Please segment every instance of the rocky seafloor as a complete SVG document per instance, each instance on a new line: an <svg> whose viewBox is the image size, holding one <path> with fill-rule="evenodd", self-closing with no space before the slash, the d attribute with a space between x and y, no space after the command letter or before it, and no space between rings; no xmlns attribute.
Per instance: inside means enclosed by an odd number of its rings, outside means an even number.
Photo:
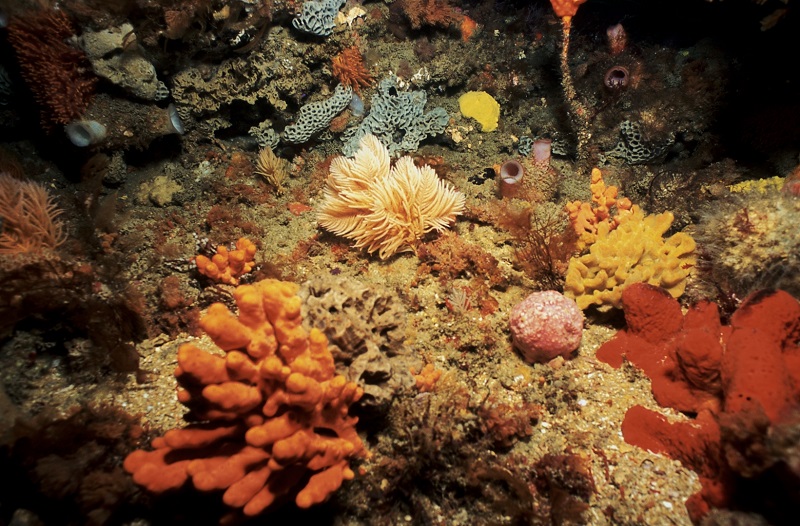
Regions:
<svg viewBox="0 0 800 526"><path fill-rule="evenodd" d="M352 411L368 455L350 462L356 474L324 503L301 511L289 500L254 521L313 520L323 524L529 524L654 525L693 524L684 502L701 489L697 473L678 460L628 444L620 431L627 409L639 404L681 422L693 417L655 403L647 376L629 363L616 370L595 358L595 350L626 324L620 309L586 309L582 342L573 355L546 363L527 364L511 343L508 313L533 290L562 290L569 258L565 203L590 200L590 171L597 166L607 183L650 214L673 213L670 233L685 232L695 239L697 259L680 300L684 310L700 299L716 301L725 321L748 294L762 288L784 288L797 298L800 136L799 75L786 53L796 53L793 0L641 2L587 0L571 21L568 63L575 94L571 97L559 65L564 30L549 1L438 0L337 1L330 34L309 34L300 23L304 2L231 0L69 0L56 2L0 2L0 172L44 186L58 210L64 239L39 251L0 250L0 524L215 524L230 517L217 492L200 493L190 487L156 496L136 485L122 468L124 457L170 429L183 426L185 409L175 396L177 348L188 341L213 352L215 346L198 324L207 308L218 301L234 309L233 284L216 282L198 271L193 259L246 237L256 244L255 267L240 279L243 284L271 278L299 283L307 324L352 328L333 357L368 393ZM465 196L465 209L447 229L427 234L385 260L318 226L331 160L352 148L366 121L396 157L408 154ZM791 503L753 500L707 515L704 524L790 524ZM490 131L461 111L458 98L468 91L488 92L500 105L497 129ZM303 106L336 99L336 87L350 80L356 93L323 124L297 130ZM501 164L518 160L528 176L520 193L502 197L497 179ZM785 466L786 488L798 488L797 443L787 439L775 463ZM259 169L258 154L266 146L282 161L275 175ZM536 164L531 149L541 139L552 141L546 168ZM407 127L377 115L380 105L398 105ZM53 32L32 48L18 37L37 28ZM441 376L428 386L414 378L429 363ZM75 94L65 77L92 87ZM89 121L104 124L104 135L95 139ZM355 47L363 70L342 52ZM618 23L625 29L622 43L609 33ZM6 232L14 225L0 214Z"/></svg>

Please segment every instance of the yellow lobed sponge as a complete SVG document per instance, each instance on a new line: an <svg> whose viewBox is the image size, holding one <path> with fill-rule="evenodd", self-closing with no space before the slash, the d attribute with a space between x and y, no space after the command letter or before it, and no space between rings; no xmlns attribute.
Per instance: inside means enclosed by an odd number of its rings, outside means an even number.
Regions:
<svg viewBox="0 0 800 526"><path fill-rule="evenodd" d="M599 223L596 240L589 248L589 253L571 259L567 270L564 294L568 297L574 298L581 310L596 304L601 312L621 307L621 294L625 287L633 283L642 282L661 287L676 298L683 294L689 272L696 262L694 253L695 241L686 233L676 233L665 240L661 237L669 228L674 218L671 212L647 216L639 207L633 207L630 214L624 216L616 229L610 230L609 223Z"/></svg>

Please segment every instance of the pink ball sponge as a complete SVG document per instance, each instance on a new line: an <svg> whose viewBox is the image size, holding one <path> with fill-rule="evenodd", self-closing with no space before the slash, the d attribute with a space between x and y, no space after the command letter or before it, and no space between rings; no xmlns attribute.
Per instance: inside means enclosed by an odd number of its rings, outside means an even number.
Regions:
<svg viewBox="0 0 800 526"><path fill-rule="evenodd" d="M559 356L567 357L580 346L584 317L576 302L555 291L544 291L532 293L512 309L510 317L510 326L513 344L521 353L528 363L545 363Z"/></svg>

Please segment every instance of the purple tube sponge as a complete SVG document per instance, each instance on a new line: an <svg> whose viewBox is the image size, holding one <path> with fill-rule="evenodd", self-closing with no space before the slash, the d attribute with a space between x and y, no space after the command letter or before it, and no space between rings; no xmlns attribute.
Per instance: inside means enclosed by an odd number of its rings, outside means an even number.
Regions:
<svg viewBox="0 0 800 526"><path fill-rule="evenodd" d="M538 166L550 166L552 142L550 139L537 139L533 144L533 148L534 164Z"/></svg>
<svg viewBox="0 0 800 526"><path fill-rule="evenodd" d="M524 174L524 168L517 160L509 160L502 164L499 173L499 192L502 197L513 197L518 192L522 185L522 181Z"/></svg>
<svg viewBox="0 0 800 526"><path fill-rule="evenodd" d="M555 291L544 291L532 293L512 309L510 317L510 326L513 343L528 363L545 363L559 356L566 358L579 347L582 335L584 317L574 300L570 299Z"/></svg>
<svg viewBox="0 0 800 526"><path fill-rule="evenodd" d="M613 92L618 92L627 89L631 81L630 75L628 69L622 66L612 66L606 73L604 77L604 84L607 89Z"/></svg>

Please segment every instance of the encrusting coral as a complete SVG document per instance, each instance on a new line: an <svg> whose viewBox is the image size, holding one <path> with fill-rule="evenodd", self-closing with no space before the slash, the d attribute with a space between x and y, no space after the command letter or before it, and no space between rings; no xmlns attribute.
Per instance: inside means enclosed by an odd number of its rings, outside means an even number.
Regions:
<svg viewBox="0 0 800 526"><path fill-rule="evenodd" d="M307 508L324 501L355 473L349 467L349 459L366 453L355 428L358 418L348 416L349 407L362 396L362 388L340 376L335 376L334 361L323 333L315 328L307 332L302 326L301 305L297 284L270 279L237 288L233 294L240 312L237 318L222 304L213 304L200 323L204 330L226 355L219 356L189 343L180 346L175 374L181 387L178 393L179 400L190 409L191 424L181 429L174 429L152 441L153 451L136 450L125 459L124 467L137 483L156 493L181 488L190 478L196 489L203 491L224 490L223 502L249 516L257 515L284 497L293 498L298 507Z"/></svg>
<svg viewBox="0 0 800 526"><path fill-rule="evenodd" d="M240 238L236 243L236 250L230 250L224 246L219 246L215 255L211 258L201 255L195 256L195 262L199 272L217 282L233 285L238 285L241 276L251 271L255 264L254 257L258 247L246 238Z"/></svg>
<svg viewBox="0 0 800 526"><path fill-rule="evenodd" d="M400 251L414 250L414 243L431 230L442 231L464 210L465 196L440 180L430 166L417 167L411 157L403 156L391 168L388 149L372 134L363 137L353 159L338 156L331 163L324 200L318 214L319 225L334 233L356 241L355 248L365 248L370 253L378 251L381 259L385 259Z"/></svg>
<svg viewBox="0 0 800 526"><path fill-rule="evenodd" d="M683 294L689 273L697 260L694 254L695 242L689 234L677 233L664 240L662 236L669 229L674 217L670 212L654 215L647 215L635 205L629 213L620 219L619 226L612 231L610 222L598 222L596 240L589 248L589 253L571 259L567 270L564 292L567 297L574 298L581 309L585 309L592 305L597 305L600 311L620 306L622 290L633 283L643 282L662 287L673 297L677 298Z"/></svg>

